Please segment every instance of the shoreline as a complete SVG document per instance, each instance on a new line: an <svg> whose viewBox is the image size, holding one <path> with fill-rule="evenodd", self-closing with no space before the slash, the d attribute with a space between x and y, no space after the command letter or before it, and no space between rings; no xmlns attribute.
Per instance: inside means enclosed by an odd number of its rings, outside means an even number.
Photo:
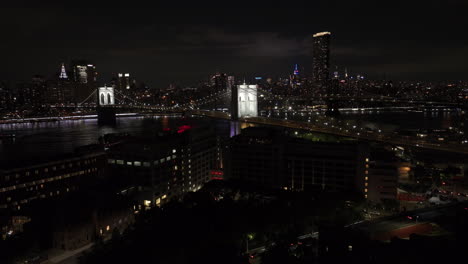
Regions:
<svg viewBox="0 0 468 264"><path fill-rule="evenodd" d="M72 116L56 117L40 117L24 118L0 120L0 125L20 124L31 123L57 122L63 121L78 120L82 120L97 119L97 114L93 114L91 115ZM121 113L116 115L117 118L126 117L151 116L166 116L181 115L179 114L152 114L130 113Z"/></svg>

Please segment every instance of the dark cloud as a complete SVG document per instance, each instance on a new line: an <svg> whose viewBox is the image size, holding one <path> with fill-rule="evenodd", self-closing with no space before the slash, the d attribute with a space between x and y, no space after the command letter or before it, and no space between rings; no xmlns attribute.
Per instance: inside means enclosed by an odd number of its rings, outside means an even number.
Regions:
<svg viewBox="0 0 468 264"><path fill-rule="evenodd" d="M342 68L347 67L351 72L365 74L377 78L386 75L396 79L467 79L468 64L465 60L468 54L468 39L464 32L468 23L464 17L468 4L461 1L317 1L286 3L278 5L273 2L264 3L232 2L230 6L201 3L145 6L136 2L116 2L108 6L94 4L90 9L83 3L82 8L70 5L44 4L33 6L25 3L14 6L7 6L0 11L0 29L2 33L0 44L0 55L5 63L1 64L0 79L13 80L26 80L36 73L50 75L56 72L61 62L67 62L74 58L87 59L97 64L102 82L106 82L112 73L126 71L153 86L164 87L173 82L189 85L205 78L215 71L224 71L242 78L257 75L280 76L289 74L294 63L300 63L305 73L310 72L312 33L326 30L332 32L332 63Z"/></svg>

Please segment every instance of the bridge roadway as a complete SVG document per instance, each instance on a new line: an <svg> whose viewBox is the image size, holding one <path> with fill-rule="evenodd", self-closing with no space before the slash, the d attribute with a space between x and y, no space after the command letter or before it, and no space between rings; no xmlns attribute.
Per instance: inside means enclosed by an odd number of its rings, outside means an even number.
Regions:
<svg viewBox="0 0 468 264"><path fill-rule="evenodd" d="M314 123L309 123L301 121L287 120L263 117L250 117L248 118L240 118L238 121L264 125L277 126L323 133L346 137L350 137L360 140L380 142L394 145L414 147L433 150L464 154L468 154L468 146L454 143L447 143L445 142L440 144L436 143L426 142L413 137L410 137L365 131L359 131L348 129L344 129L340 127L332 127ZM185 112L188 114L221 119L231 120L229 113L211 111L195 110Z"/></svg>

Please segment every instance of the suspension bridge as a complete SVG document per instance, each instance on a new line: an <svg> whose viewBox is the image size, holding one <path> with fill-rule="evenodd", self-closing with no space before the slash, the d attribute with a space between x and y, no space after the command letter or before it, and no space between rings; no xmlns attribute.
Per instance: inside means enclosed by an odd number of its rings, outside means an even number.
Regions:
<svg viewBox="0 0 468 264"><path fill-rule="evenodd" d="M317 115L307 121L291 120L280 118L258 116L258 112L263 111L258 105L266 103L282 103L285 110L285 104L292 102L300 102L326 105L333 110L338 111L335 104L330 106L329 101L337 102L341 100L350 100L346 97L322 98L306 98L298 96L287 96L275 95L257 86L253 89L243 89L239 86L235 89L224 89L199 98L190 100L186 103L169 106L143 104L110 87L100 87L89 96L75 108L96 108L99 123L106 124L114 124L116 120L116 111L149 111L155 113L194 115L229 120L233 120L271 126L279 126L306 131L317 132L352 138L360 140L386 143L391 145L412 147L465 154L468 154L468 144L449 142L430 142L418 137L404 136L379 130L371 131L347 124L341 123L335 118L324 115ZM436 109L443 107L456 107L455 105L435 102L425 102L425 107ZM374 96L372 101L380 100L394 104L398 100L391 98L378 98ZM221 102L230 102L224 107L220 107ZM119 104L120 101L132 102L128 104ZM423 102L411 102L419 106ZM245 110L254 105L256 109ZM86 104L90 100L96 103ZM363 100L371 100L369 97ZM409 104L405 100L403 104Z"/></svg>

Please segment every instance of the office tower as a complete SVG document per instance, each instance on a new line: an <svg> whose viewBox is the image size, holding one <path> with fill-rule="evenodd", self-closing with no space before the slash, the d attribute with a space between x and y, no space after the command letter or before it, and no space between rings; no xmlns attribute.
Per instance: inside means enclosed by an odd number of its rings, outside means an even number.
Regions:
<svg viewBox="0 0 468 264"><path fill-rule="evenodd" d="M217 73L211 77L211 85L215 93L216 92L226 90L228 82L228 76L224 73Z"/></svg>
<svg viewBox="0 0 468 264"><path fill-rule="evenodd" d="M235 77L233 76L228 76L227 79L227 89L232 89L232 87L235 87Z"/></svg>
<svg viewBox="0 0 468 264"><path fill-rule="evenodd" d="M313 79L316 84L321 86L325 86L329 78L330 49L330 42L331 32L321 32L313 35Z"/></svg>
<svg viewBox="0 0 468 264"><path fill-rule="evenodd" d="M118 73L117 84L117 89L122 92L131 88L130 75L129 73Z"/></svg>
<svg viewBox="0 0 468 264"><path fill-rule="evenodd" d="M81 103L93 93L97 88L97 74L95 65L84 61L72 61L72 67L74 86L74 101L77 103ZM96 101L95 97L89 99L88 103Z"/></svg>
<svg viewBox="0 0 468 264"><path fill-rule="evenodd" d="M55 104L71 102L73 98L73 86L70 81L69 76L66 70L64 63L62 63L61 67L58 73L58 78L54 78L50 80L47 80L46 85L46 91L45 102Z"/></svg>

